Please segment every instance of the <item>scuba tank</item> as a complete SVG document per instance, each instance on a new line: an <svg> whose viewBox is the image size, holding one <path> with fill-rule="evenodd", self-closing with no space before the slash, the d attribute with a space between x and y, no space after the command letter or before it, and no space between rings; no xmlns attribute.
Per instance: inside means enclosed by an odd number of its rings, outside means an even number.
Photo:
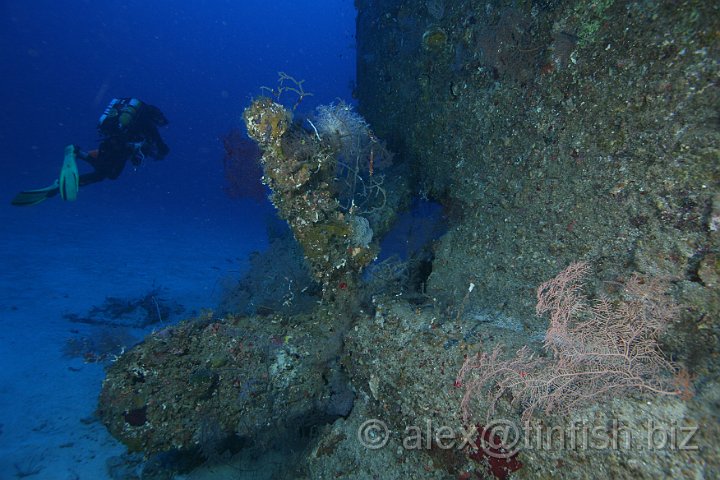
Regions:
<svg viewBox="0 0 720 480"><path fill-rule="evenodd" d="M124 99L113 98L108 105L99 119L98 124L98 131L103 135L108 136L126 131L132 124L143 104L140 100L134 98Z"/></svg>
<svg viewBox="0 0 720 480"><path fill-rule="evenodd" d="M118 119L118 124L121 130L125 130L132 122L137 113L142 105L142 103L139 99L132 98L124 105L120 112Z"/></svg>
<svg viewBox="0 0 720 480"><path fill-rule="evenodd" d="M114 117L117 115L117 111L115 110L116 106L120 101L120 100L114 97L105 109L103 113L100 117L98 123L98 128L102 127L108 119L110 117Z"/></svg>

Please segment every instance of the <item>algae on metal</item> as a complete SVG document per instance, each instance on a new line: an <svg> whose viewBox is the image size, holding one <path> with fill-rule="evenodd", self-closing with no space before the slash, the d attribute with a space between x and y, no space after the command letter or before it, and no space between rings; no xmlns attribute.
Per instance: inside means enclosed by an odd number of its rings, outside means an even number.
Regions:
<svg viewBox="0 0 720 480"><path fill-rule="evenodd" d="M272 200L282 218L288 222L296 238L302 247L316 279L322 283L325 291L337 291L339 285L356 285L357 275L377 254L377 242L366 245L356 245L353 239L355 225L341 208L335 197L333 186L337 164L336 152L330 143L290 122L291 114L283 106L266 97L259 97L245 110L244 117L250 137L257 141L263 152L262 161L265 182L272 190Z"/></svg>
<svg viewBox="0 0 720 480"><path fill-rule="evenodd" d="M695 425L712 425L698 436L701 453L659 453L643 460L630 451L616 452L606 475L652 478L664 468L681 476L704 474L720 467L720 453L710 439L719 432L710 418L716 418L720 345L720 289L717 285L720 238L716 200L720 192L719 45L720 7L712 2L627 2L589 0L534 2L445 2L443 17L426 15L425 1L405 0L381 6L361 0L358 21L358 91L362 113L416 171L418 192L445 204L453 225L437 246L427 293L446 309L444 319L470 327L473 318L513 318L510 331L490 321L479 326L483 343L467 342L471 351L486 350L501 338L517 346L539 344L547 323L534 315L535 288L576 260L591 261L597 274L590 287L594 292L613 294L613 284L635 272L672 279L673 292L684 311L662 339L664 350L690 369L698 386L695 399L653 403L652 413L671 421L681 419ZM568 455L561 470L552 452L531 451L522 461L531 466L518 476L592 477L601 459L590 451ZM639 401L629 397L598 411L640 421ZM447 33L447 49L431 51L423 46L423 33L430 25ZM423 404L407 387L385 406L390 413ZM392 423L399 415L392 413L386 419Z"/></svg>

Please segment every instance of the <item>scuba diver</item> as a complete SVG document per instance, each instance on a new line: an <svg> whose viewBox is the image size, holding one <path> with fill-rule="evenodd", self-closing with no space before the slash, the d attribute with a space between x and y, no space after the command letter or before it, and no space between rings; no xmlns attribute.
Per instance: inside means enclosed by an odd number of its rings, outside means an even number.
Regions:
<svg viewBox="0 0 720 480"><path fill-rule="evenodd" d="M101 140L97 150L85 152L75 145L69 145L65 147L64 161L58 179L51 185L45 188L20 192L10 203L20 206L35 205L59 193L62 199L68 201L76 201L78 188L107 179L113 180L119 177L129 159L135 167L142 164L146 157L151 157L157 160L163 159L169 152L169 148L162 139L158 131L158 127L167 125L168 121L160 109L134 98L115 99L111 101L100 118L97 127ZM76 162L77 158L87 162L93 169L91 173L79 174Z"/></svg>

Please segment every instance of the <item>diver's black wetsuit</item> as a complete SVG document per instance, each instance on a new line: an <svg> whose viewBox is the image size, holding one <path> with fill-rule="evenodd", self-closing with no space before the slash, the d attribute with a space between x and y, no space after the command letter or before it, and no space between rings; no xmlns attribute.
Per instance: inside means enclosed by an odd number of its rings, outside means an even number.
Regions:
<svg viewBox="0 0 720 480"><path fill-rule="evenodd" d="M101 138L98 149L90 152L84 152L76 145L68 145L65 149L65 158L59 179L48 187L20 192L11 200L11 204L17 206L28 206L40 203L47 199L60 194L63 199L72 201L76 199L79 187L108 179L116 179L122 172L128 160L137 166L148 156L158 160L163 159L170 150L159 135L158 127L168 124L167 119L157 107L146 104L136 98L112 99L100 118L98 128ZM79 175L75 159L84 160L93 168L92 172Z"/></svg>
<svg viewBox="0 0 720 480"><path fill-rule="evenodd" d="M98 150L90 152L83 152L77 149L77 156L91 165L94 171L90 173L80 175L79 181L82 186L108 179L114 180L121 174L128 159L137 166L147 157L151 157L157 160L163 159L169 152L169 148L162 139L157 127L167 125L168 122L163 113L156 107L136 100L131 119L122 126L118 118L122 116L123 109L134 99L127 99L114 99L108 107L102 117L98 126L98 130L102 137Z"/></svg>

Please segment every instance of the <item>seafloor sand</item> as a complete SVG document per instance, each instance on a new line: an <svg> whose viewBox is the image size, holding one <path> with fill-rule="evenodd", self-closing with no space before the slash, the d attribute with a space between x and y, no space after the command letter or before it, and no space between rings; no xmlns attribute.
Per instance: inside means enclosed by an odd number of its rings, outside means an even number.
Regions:
<svg viewBox="0 0 720 480"><path fill-rule="evenodd" d="M70 313L82 315L109 297L139 297L159 286L165 300L183 305L187 316L200 309L215 307L219 297L218 280L228 275L237 275L250 251L261 248L264 241L264 226L257 207L230 202L225 206L169 213L156 205L142 207L140 203L114 204L111 213L104 207L80 203L69 205L53 198L45 204L30 208L0 207L0 322L2 326L0 345L0 479L16 478L37 471L31 478L55 480L108 478L106 460L125 451L95 418L94 412L103 374L103 365L65 356L62 348L77 326L63 316Z"/></svg>

